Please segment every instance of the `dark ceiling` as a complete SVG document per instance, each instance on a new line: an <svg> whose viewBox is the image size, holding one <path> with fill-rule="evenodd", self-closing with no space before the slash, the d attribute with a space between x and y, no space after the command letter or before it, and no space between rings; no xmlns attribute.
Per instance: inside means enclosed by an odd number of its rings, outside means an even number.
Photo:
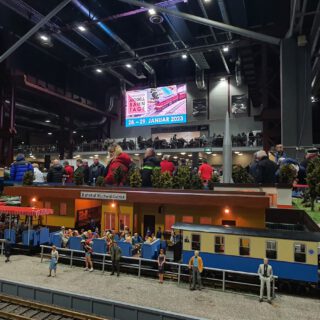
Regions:
<svg viewBox="0 0 320 320"><path fill-rule="evenodd" d="M159 13L160 24L151 23L149 12L136 6L129 5L119 0L73 0L13 54L6 61L6 71L13 74L18 84L17 101L30 106L59 114L73 115L75 119L96 121L102 118L101 114L89 111L64 100L54 99L49 95L32 90L24 85L20 74L24 73L44 82L46 87L50 84L65 95L67 91L89 100L96 109L106 110L110 95L119 93L120 83L126 83L127 88L134 86L159 85L176 81L195 80L196 69L202 69L205 74L221 75L234 74L236 59L246 56L251 61L254 77L248 80L244 72L244 79L248 84L254 104L259 105L259 79L262 42L171 16ZM294 36L305 34L312 50L313 86L315 96L319 91L320 81L319 77L320 61L319 31L320 27L320 1L312 0L210 0L148 0L147 3L163 3L165 8L211 19L279 38L285 38L288 33L292 16L292 5L296 3L292 28ZM0 0L0 51L4 52L40 20L62 1L56 0ZM279 46L267 45L270 67L269 73L279 73ZM17 123L27 125L28 111L21 111L21 119L17 118ZM46 124L29 123L29 127L46 129ZM38 38L43 34L51 40L46 44ZM279 82L272 88L275 92L279 91ZM230 48L227 53L222 50L225 44ZM182 53L187 53L187 60L181 57ZM78 26L84 27L86 31L79 31ZM97 73L97 68L103 72Z"/></svg>

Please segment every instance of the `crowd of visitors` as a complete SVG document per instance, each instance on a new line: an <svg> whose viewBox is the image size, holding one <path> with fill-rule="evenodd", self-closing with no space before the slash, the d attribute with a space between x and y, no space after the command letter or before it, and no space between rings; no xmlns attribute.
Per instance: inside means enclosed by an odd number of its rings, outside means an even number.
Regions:
<svg viewBox="0 0 320 320"><path fill-rule="evenodd" d="M96 185L98 178L102 177L105 185L128 185L129 181L128 177L130 170L134 168L135 164L127 153L123 151L120 145L116 144L112 144L108 149L109 156L108 161L105 165L100 162L99 157L95 156L93 160L93 164L89 166L87 160L77 159L75 169L66 161L62 162L56 159L54 159L48 171L41 172L37 163L32 165L26 161L24 155L19 154L10 169L10 179L16 182L21 182L26 171L33 171L34 175L34 182L39 183L43 182L68 184L73 183L91 185ZM267 153L263 149L254 154L252 163L247 168L248 172L254 179L255 183L275 183L279 182L280 170L285 165L290 165L296 172L296 177L295 181L300 184L306 184L306 171L309 163L312 158L319 156L319 149L308 150L303 161L299 163L296 159L288 157L284 151L283 146L280 144L275 147L275 151ZM152 175L155 168L159 168L162 173L168 172L172 176L176 175L179 164L170 160L170 156L164 155L161 161L157 156L154 148L147 148L144 155L142 169L141 167L142 187L152 187ZM223 175L223 168L217 171L212 165L208 164L207 159L202 159L200 166L191 168L193 173L197 173L203 182L205 187L215 172L217 176ZM180 165L186 165L186 161L182 159ZM77 182L79 175L83 181Z"/></svg>

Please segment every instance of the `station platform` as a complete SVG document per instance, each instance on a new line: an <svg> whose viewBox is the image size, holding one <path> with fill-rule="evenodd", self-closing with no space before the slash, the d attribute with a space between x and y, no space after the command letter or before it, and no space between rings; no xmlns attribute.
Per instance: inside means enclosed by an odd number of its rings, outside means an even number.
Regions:
<svg viewBox="0 0 320 320"><path fill-rule="evenodd" d="M0 278L36 286L90 296L102 299L108 299L149 308L154 308L204 319L225 320L278 320L297 319L312 320L317 319L320 313L320 304L318 299L297 297L278 294L272 305L265 303L259 303L257 296L217 291L205 288L201 291L190 291L185 283L179 285L175 282L167 281L162 285L158 283L156 279L140 278L122 273L119 278L112 276L107 272L103 274L100 270L89 273L78 267L71 267L59 263L56 278L47 278L49 261L45 259L41 264L40 258L20 255L11 257L11 263L4 263L5 258L0 255Z"/></svg>

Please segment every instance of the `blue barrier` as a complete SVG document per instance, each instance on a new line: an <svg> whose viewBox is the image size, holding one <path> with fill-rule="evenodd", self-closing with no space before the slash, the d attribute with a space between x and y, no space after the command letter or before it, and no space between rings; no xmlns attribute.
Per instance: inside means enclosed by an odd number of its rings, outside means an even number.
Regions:
<svg viewBox="0 0 320 320"><path fill-rule="evenodd" d="M131 257L132 255L132 244L127 242L121 241L117 241L117 243L120 248L122 252L122 256L126 256Z"/></svg>
<svg viewBox="0 0 320 320"><path fill-rule="evenodd" d="M81 243L82 238L80 237L70 237L68 243L68 245L69 249L74 250L76 250L83 251L83 247Z"/></svg>
<svg viewBox="0 0 320 320"><path fill-rule="evenodd" d="M38 235L39 233L39 242L40 246L42 244L48 244L50 242L50 238L49 229L45 227L42 227L39 232Z"/></svg>
<svg viewBox="0 0 320 320"><path fill-rule="evenodd" d="M157 259L159 253L160 247L160 239L158 239L151 243L143 243L142 248L142 252L141 254L143 259Z"/></svg>
<svg viewBox="0 0 320 320"><path fill-rule="evenodd" d="M10 242L11 244L15 244L16 242L16 234L15 230L5 229L4 234L4 238Z"/></svg>
<svg viewBox="0 0 320 320"><path fill-rule="evenodd" d="M93 244L92 248L94 253L100 253L105 254L107 251L107 245L105 239L93 239Z"/></svg>
<svg viewBox="0 0 320 320"><path fill-rule="evenodd" d="M26 246L30 246L31 242L33 244L35 232L34 230L26 230L22 232L22 244Z"/></svg>
<svg viewBox="0 0 320 320"><path fill-rule="evenodd" d="M61 248L62 246L62 239L60 234L59 233L55 233L54 235L53 233L52 240L52 245L54 245L58 248Z"/></svg>

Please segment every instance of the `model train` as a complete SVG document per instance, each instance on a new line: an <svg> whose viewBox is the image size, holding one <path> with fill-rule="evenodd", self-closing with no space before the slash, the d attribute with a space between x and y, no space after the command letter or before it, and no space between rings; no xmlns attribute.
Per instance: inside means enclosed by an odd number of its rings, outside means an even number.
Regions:
<svg viewBox="0 0 320 320"><path fill-rule="evenodd" d="M172 94L170 95L165 97L165 98L157 100L155 107L155 109L158 113L159 112L163 110L169 106L177 101L178 101L179 97L178 94Z"/></svg>
<svg viewBox="0 0 320 320"><path fill-rule="evenodd" d="M264 257L268 258L273 268L274 274L277 275L280 281L289 282L303 283L303 285L310 284L317 287L319 283L319 256L318 249L320 241L320 233L316 232L276 230L245 228L223 226L203 225L198 225L182 223L176 223L171 227L175 230L182 232L183 240L183 246L182 251L183 259L183 263L188 263L190 257L194 254L194 250L199 250L205 266L213 268L246 272L257 272L258 267Z"/></svg>

